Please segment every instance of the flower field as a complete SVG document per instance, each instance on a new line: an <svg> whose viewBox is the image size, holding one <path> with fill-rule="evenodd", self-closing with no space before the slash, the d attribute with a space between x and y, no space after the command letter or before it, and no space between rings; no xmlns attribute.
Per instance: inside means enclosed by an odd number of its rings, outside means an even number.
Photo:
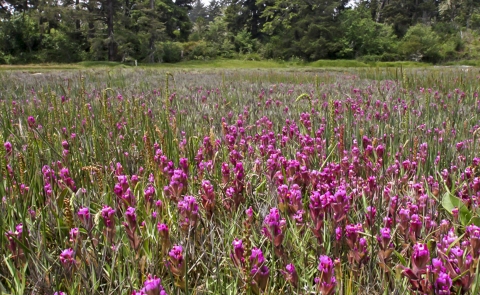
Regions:
<svg viewBox="0 0 480 295"><path fill-rule="evenodd" d="M25 72L0 72L0 294L444 294L478 294L480 290L480 143L480 73L474 69L366 69L341 71L193 70L120 69L116 70L52 71L36 75Z"/></svg>

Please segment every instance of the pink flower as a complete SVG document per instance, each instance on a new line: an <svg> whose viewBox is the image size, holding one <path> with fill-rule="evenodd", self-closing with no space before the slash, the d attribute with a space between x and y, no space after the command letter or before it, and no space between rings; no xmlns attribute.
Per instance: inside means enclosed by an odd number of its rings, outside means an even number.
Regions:
<svg viewBox="0 0 480 295"><path fill-rule="evenodd" d="M179 223L181 228L185 231L195 227L199 216L198 207L197 201L196 201L195 197L191 196L185 196L182 201L178 202L179 215Z"/></svg>
<svg viewBox="0 0 480 295"><path fill-rule="evenodd" d="M298 275L295 267L293 263L289 264L285 267L285 270L281 270L281 271L284 276L285 280L291 284L295 287L297 286L298 282Z"/></svg>
<svg viewBox="0 0 480 295"><path fill-rule="evenodd" d="M84 207L80 208L77 214L78 217L86 229L89 230L91 229L93 225L91 216L89 212L89 208L87 207Z"/></svg>
<svg viewBox="0 0 480 295"><path fill-rule="evenodd" d="M143 294L150 295L167 295L162 285L161 284L161 280L155 276L148 275L147 279L144 283L144 288L140 291L145 293Z"/></svg>
<svg viewBox="0 0 480 295"><path fill-rule="evenodd" d="M114 218L115 210L108 206L103 206L103 209L101 210L101 214L104 220L105 226L112 229L115 227L114 220Z"/></svg>
<svg viewBox="0 0 480 295"><path fill-rule="evenodd" d="M61 263L66 267L68 267L76 264L75 257L73 249L69 248L62 251L59 258Z"/></svg>
<svg viewBox="0 0 480 295"><path fill-rule="evenodd" d="M414 245L413 249L412 260L413 272L416 273L423 272L426 268L427 265L430 260L430 254L428 249L427 244L418 243Z"/></svg>
<svg viewBox="0 0 480 295"><path fill-rule="evenodd" d="M334 264L331 258L327 256L323 255L319 257L319 262L318 269L320 272L320 277L315 278L315 282L319 291L320 291L322 295L329 295L334 294L335 291L336 281L334 273Z"/></svg>
<svg viewBox="0 0 480 295"><path fill-rule="evenodd" d="M279 210L276 208L271 208L269 214L265 217L263 225L262 232L267 238L273 242L276 247L278 247L282 244L284 237L283 230L286 224L286 219L281 219Z"/></svg>
<svg viewBox="0 0 480 295"><path fill-rule="evenodd" d="M4 147L7 155L11 154L12 150L12 145L11 143L7 141L7 142L4 143Z"/></svg>

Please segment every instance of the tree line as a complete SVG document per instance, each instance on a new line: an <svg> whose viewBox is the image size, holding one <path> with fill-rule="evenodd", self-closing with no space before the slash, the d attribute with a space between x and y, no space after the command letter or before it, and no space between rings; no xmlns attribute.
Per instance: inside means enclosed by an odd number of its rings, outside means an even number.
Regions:
<svg viewBox="0 0 480 295"><path fill-rule="evenodd" d="M480 43L480 0L360 0L356 2L345 0L213 0L205 4L198 0L0 0L0 63L104 61L175 62L183 60L225 58L271 59L284 60L311 61L322 59L357 59L365 61L386 61L407 60L424 61L433 63L462 59L478 59Z"/></svg>

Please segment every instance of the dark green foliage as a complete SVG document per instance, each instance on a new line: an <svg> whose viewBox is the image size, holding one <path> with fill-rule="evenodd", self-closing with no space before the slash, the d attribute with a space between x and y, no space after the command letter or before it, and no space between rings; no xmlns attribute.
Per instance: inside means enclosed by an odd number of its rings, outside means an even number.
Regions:
<svg viewBox="0 0 480 295"><path fill-rule="evenodd" d="M375 22L371 17L367 9L361 7L357 9L344 11L341 17L341 25L343 36L342 40L343 47L339 54L342 57L354 58L362 56L379 56L385 53L394 51L397 43L391 27L387 25Z"/></svg>
<svg viewBox="0 0 480 295"><path fill-rule="evenodd" d="M480 4L473 0L361 0L350 8L346 0L212 0L208 2L196 0L70 0L59 2L40 0L6 0L0 3L0 63L12 64L19 63L99 61L173 62L183 60L230 58L246 54L257 59L268 59L313 61L321 59L358 59L364 61L382 61L419 60L436 63L462 59L475 59L480 57L477 53L480 45Z"/></svg>
<svg viewBox="0 0 480 295"><path fill-rule="evenodd" d="M421 24L417 24L417 25L410 27L403 39L400 45L400 52L408 59L419 61L438 62L442 57L441 46L439 37L436 33L432 31L431 27L426 25Z"/></svg>
<svg viewBox="0 0 480 295"><path fill-rule="evenodd" d="M165 42L157 45L159 46L157 47L161 48L163 54L161 56L163 62L172 63L181 61L182 57L182 49L177 43L169 42Z"/></svg>
<svg viewBox="0 0 480 295"><path fill-rule="evenodd" d="M267 6L262 15L266 20L263 31L272 36L278 35L281 39L273 38L273 42L279 47L273 55L278 55L285 59L293 57L299 57L305 60L314 60L334 57L341 47L340 38L341 34L340 25L340 9L344 4L340 1L333 0L321 1L289 1L281 0L274 3L268 3L268 1L259 1Z"/></svg>

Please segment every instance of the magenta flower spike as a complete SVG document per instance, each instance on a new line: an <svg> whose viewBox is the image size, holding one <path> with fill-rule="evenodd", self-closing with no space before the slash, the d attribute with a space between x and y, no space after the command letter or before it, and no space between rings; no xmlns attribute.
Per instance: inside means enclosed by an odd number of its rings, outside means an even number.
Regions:
<svg viewBox="0 0 480 295"><path fill-rule="evenodd" d="M251 252L251 255L249 259L252 266L253 265L258 265L256 266L262 265L265 261L265 259L262 250L259 248L254 247Z"/></svg>
<svg viewBox="0 0 480 295"><path fill-rule="evenodd" d="M28 126L31 128L35 128L36 121L34 117L33 116L29 116L27 120Z"/></svg>
<svg viewBox="0 0 480 295"><path fill-rule="evenodd" d="M114 229L115 225L114 214L115 214L115 210L108 206L105 206L104 204L102 211L101 209L101 214L103 218L104 222L104 223L107 228Z"/></svg>
<svg viewBox="0 0 480 295"><path fill-rule="evenodd" d="M286 281L295 287L298 285L298 281L299 279L298 274L295 267L293 263L289 263L285 268L285 270L281 270L282 273Z"/></svg>
<svg viewBox="0 0 480 295"><path fill-rule="evenodd" d="M206 212L208 217L212 216L214 211L216 202L215 198L215 194L213 185L207 180L202 180L202 188L201 195L203 208L204 208Z"/></svg>
<svg viewBox="0 0 480 295"><path fill-rule="evenodd" d="M11 154L12 152L12 145L11 143L7 141L7 142L4 143L4 146L6 153L7 156Z"/></svg>
<svg viewBox="0 0 480 295"><path fill-rule="evenodd" d="M183 254L183 247L180 245L174 245L172 249L170 250L168 254L169 258L167 262L167 265L173 275L180 279L183 279L183 275L184 277L186 271L186 267Z"/></svg>
<svg viewBox="0 0 480 295"><path fill-rule="evenodd" d="M69 235L70 237L69 241L73 243L73 242L77 241L77 240L79 236L79 229L77 228L72 228L70 231Z"/></svg>
<svg viewBox="0 0 480 295"><path fill-rule="evenodd" d="M420 273L426 270L427 265L430 260L430 254L427 245L428 244L416 243L413 248L412 261L412 269L414 273Z"/></svg>
<svg viewBox="0 0 480 295"><path fill-rule="evenodd" d="M479 257L480 255L480 227L479 227L475 225L469 225L466 230L468 234L471 249L473 258L475 259Z"/></svg>
<svg viewBox="0 0 480 295"><path fill-rule="evenodd" d="M191 196L185 196L182 201L178 202L177 206L179 211L179 222L180 226L184 231L188 231L190 229L195 227L197 223L199 216L198 205L195 197Z"/></svg>
<svg viewBox="0 0 480 295"><path fill-rule="evenodd" d="M167 225L162 223L158 223L157 225L157 229L159 233L161 240L162 249L163 253L166 253L167 250L170 246L170 240L169 233L169 229Z"/></svg>
<svg viewBox="0 0 480 295"><path fill-rule="evenodd" d="M235 238L232 244L234 249L230 256L235 265L239 268L242 269L245 265L244 251L245 251L243 244L243 242L241 239Z"/></svg>
<svg viewBox="0 0 480 295"><path fill-rule="evenodd" d="M75 255L73 249L69 248L62 251L59 257L61 264L65 267L70 267L75 265L76 264Z"/></svg>
<svg viewBox="0 0 480 295"><path fill-rule="evenodd" d="M318 269L320 272L320 277L315 278L315 282L319 291L323 295L329 295L334 294L335 290L336 284L334 264L331 258L327 256L323 255L319 257L319 262Z"/></svg>
<svg viewBox="0 0 480 295"><path fill-rule="evenodd" d="M283 231L285 227L286 223L285 219L280 217L280 211L276 208L271 208L269 214L265 217L263 225L262 232L277 248L282 244L284 237Z"/></svg>
<svg viewBox="0 0 480 295"><path fill-rule="evenodd" d="M77 215L78 217L82 223L85 229L90 230L93 226L92 218L90 214L89 209L88 207L81 207L77 213Z"/></svg>
<svg viewBox="0 0 480 295"><path fill-rule="evenodd" d="M137 224L137 217L135 211L136 209L132 207L130 207L126 210L125 215L125 216L127 220L128 227L133 230L136 228Z"/></svg>
<svg viewBox="0 0 480 295"><path fill-rule="evenodd" d="M144 196L147 203L149 203L153 202L153 198L155 195L155 189L153 185L149 185L144 191Z"/></svg>
<svg viewBox="0 0 480 295"><path fill-rule="evenodd" d="M251 275L257 285L261 290L265 290L268 282L269 272L269 268L265 265L260 266L254 265L251 270Z"/></svg>
<svg viewBox="0 0 480 295"><path fill-rule="evenodd" d="M450 288L451 290L452 284L452 280L448 274L444 272L440 272L437 279L436 280L434 285L435 289L435 294L442 295L450 295L451 293Z"/></svg>
<svg viewBox="0 0 480 295"><path fill-rule="evenodd" d="M161 280L155 276L147 275L147 279L144 283L144 287L140 291L144 293L142 294L151 295L168 295L161 284Z"/></svg>

